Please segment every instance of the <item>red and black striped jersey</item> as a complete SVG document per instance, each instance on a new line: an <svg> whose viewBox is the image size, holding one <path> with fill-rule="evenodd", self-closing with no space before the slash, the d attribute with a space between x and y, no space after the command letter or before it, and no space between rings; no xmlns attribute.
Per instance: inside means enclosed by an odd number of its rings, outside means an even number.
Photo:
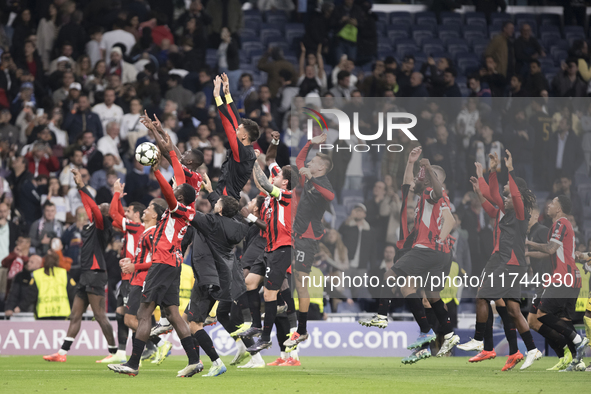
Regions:
<svg viewBox="0 0 591 394"><path fill-rule="evenodd" d="M200 192L203 179L200 173L192 171L185 166L181 164L185 175L185 183L187 183L193 187L195 189L196 193L196 197L198 197Z"/></svg>
<svg viewBox="0 0 591 394"><path fill-rule="evenodd" d="M152 253L154 241L154 237L156 226L153 226L144 230L139 239L135 253L135 256L133 261L135 266L135 270L130 281L131 285L143 286L147 273L152 264Z"/></svg>
<svg viewBox="0 0 591 394"><path fill-rule="evenodd" d="M414 227L412 231L409 231L408 226L407 208L408 204L408 198L410 191L410 185L404 183L401 188L402 194L400 213L399 239L396 244L396 248L399 250L410 249L414 243L416 236L416 232Z"/></svg>
<svg viewBox="0 0 591 394"><path fill-rule="evenodd" d="M292 191L281 190L279 197L274 197L270 196L266 198L264 205L264 217L267 224L267 229L266 233L267 239L267 245L265 251L269 252L273 251L282 246L292 245L292 215L291 211L292 205Z"/></svg>
<svg viewBox="0 0 591 394"><path fill-rule="evenodd" d="M442 251L444 250L444 243L439 238L442 226L442 211L450 209L450 203L446 193L443 190L443 196L437 200L432 199L432 188L426 188L423 192L415 210L416 215L414 225L416 232L416 238L412 248L427 248Z"/></svg>
<svg viewBox="0 0 591 394"><path fill-rule="evenodd" d="M492 254L499 252L500 228L500 222L504 215L504 203L499 191L497 176L496 172L491 172L489 175L490 188L482 176L478 180L480 189L486 200L482 203L482 207L489 217L495 219L493 231L493 249Z"/></svg>
<svg viewBox="0 0 591 394"><path fill-rule="evenodd" d="M136 252L136 247L144 230L144 225L127 219L125 217L125 213L122 206L119 193L114 193L110 208L110 215L113 222L113 226L123 232L124 236L123 243L123 248L121 252L121 258L130 258L133 262ZM130 280L132 275L123 273L122 272L121 277L122 280Z"/></svg>
<svg viewBox="0 0 591 394"><path fill-rule="evenodd" d="M194 208L186 206L177 202L177 207L173 210L167 209L158 223L155 230L156 233L153 248L153 263L166 264L173 266L178 267L182 264L183 257L181 251L181 242L186 232L188 226L193 219L195 214Z"/></svg>
<svg viewBox="0 0 591 394"><path fill-rule="evenodd" d="M552 283L557 285L562 284L570 287L581 288L581 276L575 262L575 238L574 231L570 222L565 218L561 216L553 225L548 235L548 241L556 243L560 246L551 256L552 268Z"/></svg>

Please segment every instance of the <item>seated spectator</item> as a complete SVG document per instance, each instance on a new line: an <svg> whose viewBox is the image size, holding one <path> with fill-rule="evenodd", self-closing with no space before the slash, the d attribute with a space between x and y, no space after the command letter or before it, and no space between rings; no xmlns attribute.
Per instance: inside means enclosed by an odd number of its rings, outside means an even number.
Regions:
<svg viewBox="0 0 591 394"><path fill-rule="evenodd" d="M90 40L86 43L85 47L85 51L89 58L91 63L91 68L94 68L98 61L102 60L102 56L100 46L102 40L103 32L103 27L97 26L90 29L89 32Z"/></svg>
<svg viewBox="0 0 591 394"><path fill-rule="evenodd" d="M466 105L459 113L456 122L456 133L461 139L464 149L468 148L471 139L476 133L476 125L480 118L477 102L476 98L471 97L467 100Z"/></svg>
<svg viewBox="0 0 591 394"><path fill-rule="evenodd" d="M391 70L386 70L384 73L384 79L382 85L381 84L380 96L387 96L391 93L391 97L397 96L400 90L400 87L397 82L397 77L395 72Z"/></svg>
<svg viewBox="0 0 591 394"><path fill-rule="evenodd" d="M107 124L111 122L115 122L120 124L124 114L122 109L119 105L115 104L116 94L114 87L108 87L104 92L104 102L96 105L92 108L92 112L96 113L99 117L101 121L102 126L102 130L106 130Z"/></svg>
<svg viewBox="0 0 591 394"><path fill-rule="evenodd" d="M136 42L134 35L124 30L125 26L125 21L120 19L115 19L111 30L104 33L101 40L100 44L100 48L104 53L104 59L111 59L110 54L112 49L114 45L119 43L124 44L127 49L125 55L129 55L132 49Z"/></svg>
<svg viewBox="0 0 591 394"><path fill-rule="evenodd" d="M513 75L510 81L510 88L509 97L529 97L529 93L524 90L523 85L523 79L522 77L518 75Z"/></svg>
<svg viewBox="0 0 591 394"><path fill-rule="evenodd" d="M422 65L420 71L422 73L431 97L442 97L447 85L444 79L444 71L451 67L451 59L443 57L439 58L437 62L430 55Z"/></svg>
<svg viewBox="0 0 591 394"><path fill-rule="evenodd" d="M532 29L530 25L524 22L521 27L521 35L515 41L514 47L516 63L516 73L519 75L525 75L527 72L527 68L531 61L546 56L545 52L543 48L532 34Z"/></svg>
<svg viewBox="0 0 591 394"><path fill-rule="evenodd" d="M578 69L577 60L573 58L570 58L561 63L561 72L557 73L552 81L552 90L557 97L587 97L587 83L579 76Z"/></svg>
<svg viewBox="0 0 591 394"><path fill-rule="evenodd" d="M236 101L236 105L239 112L243 116L247 113L246 110L248 108L252 108L258 100L258 95L257 90L253 83L253 79L251 74L245 73L240 76L240 87ZM199 116L198 117L194 112L194 116L201 120Z"/></svg>
<svg viewBox="0 0 591 394"><path fill-rule="evenodd" d="M32 255L26 263L25 268L14 277L13 282L7 297L5 305L5 315L10 318L14 313L29 312L33 312L34 306L30 305L28 296L32 285L32 272L42 267L43 263L43 259L37 255Z"/></svg>
<svg viewBox="0 0 591 394"><path fill-rule="evenodd" d="M350 79L350 73L347 71L340 71L337 77L337 84L329 92L336 98L342 98L347 101L351 98Z"/></svg>
<svg viewBox="0 0 591 394"><path fill-rule="evenodd" d="M40 202L43 207L46 202L50 202L55 206L56 212L55 218L62 224L66 223L67 215L70 211L69 200L64 197L63 188L62 188L58 178L53 177L49 179L48 191L47 194L42 194Z"/></svg>
<svg viewBox="0 0 591 394"><path fill-rule="evenodd" d="M150 182L150 177L145 173L143 165L134 160L133 163L133 170L126 175L126 180L125 191L127 194L124 198L128 205L134 202L142 202L146 201L146 191ZM151 199L147 198L148 205Z"/></svg>
<svg viewBox="0 0 591 394"><path fill-rule="evenodd" d="M423 74L419 72L412 72L409 85L401 91L401 96L406 97L414 97L418 98L423 97L429 97L429 94L423 82Z"/></svg>
<svg viewBox="0 0 591 394"><path fill-rule="evenodd" d="M213 134L210 139L211 145L213 149L213 167L221 169L222 165L225 160L227 155L227 151L224 145L224 138L218 134Z"/></svg>
<svg viewBox="0 0 591 394"><path fill-rule="evenodd" d="M31 240L31 245L35 250L38 255L45 256L50 248L50 242L52 238L61 236L62 232L62 225L56 218L56 207L52 202L46 201L43 205L43 214L42 218L32 223L30 228L29 237Z"/></svg>
<svg viewBox="0 0 591 394"><path fill-rule="evenodd" d="M359 88L364 97L379 97L381 94L383 88L385 67L383 60L377 60L372 66L372 71L371 75L365 77L361 82Z"/></svg>
<svg viewBox="0 0 591 394"><path fill-rule="evenodd" d="M101 120L98 114L91 111L89 98L85 95L81 95L78 99L77 104L73 107L72 112L66 115L63 125L63 129L67 131L70 144L74 142L79 134L87 130L93 132L95 138L101 138L103 135L103 128Z"/></svg>
<svg viewBox="0 0 591 394"><path fill-rule="evenodd" d="M69 92L71 88L73 83L75 82L74 75L72 71L64 71L61 81L61 87L53 92L52 98L55 106L61 106L65 102L69 95Z"/></svg>
<svg viewBox="0 0 591 394"><path fill-rule="evenodd" d="M24 156L28 162L28 169L35 177L39 175L44 175L48 176L61 168L57 157L53 155L53 152L50 146L46 142L38 141L34 143L32 150ZM49 129L45 128L46 134L49 134Z"/></svg>
<svg viewBox="0 0 591 394"><path fill-rule="evenodd" d="M481 98L479 102L488 106L489 108L492 107L492 96L491 91L487 83L482 83L479 75L473 75L468 78L468 85L471 91L470 93L470 97L477 97Z"/></svg>
<svg viewBox="0 0 591 394"><path fill-rule="evenodd" d="M94 172L91 177L90 184L94 189L98 191L102 187L107 186L107 172L113 170L116 172L117 176L121 183L125 183L125 174L121 172L117 171L115 167L117 159L114 155L108 153L103 156L103 164L102 168Z"/></svg>
<svg viewBox="0 0 591 394"><path fill-rule="evenodd" d="M572 130L571 125L571 118L563 116L560 121L558 131L551 136L550 141L548 154L546 155L548 168L548 179L552 180L557 178L559 174L573 180L575 172L584 161L583 152L580 140Z"/></svg>
<svg viewBox="0 0 591 394"><path fill-rule="evenodd" d="M120 126L115 122L111 122L107 124L106 133L98 142L96 146L98 150L103 156L109 154L113 156L116 160L115 168L120 172L125 172L125 167L122 161L121 155L125 153L119 136L120 132Z"/></svg>
<svg viewBox="0 0 591 394"><path fill-rule="evenodd" d="M531 97L540 97L542 91L548 91L549 87L548 83L544 75L541 70L540 62L535 59L530 62L530 73L526 80L525 85L525 90L529 93Z"/></svg>
<svg viewBox="0 0 591 394"><path fill-rule="evenodd" d="M96 94L98 98L98 92L102 93L107 86L107 66L105 60L100 60L95 63L92 73L88 77L83 85L85 90L89 92L92 97Z"/></svg>

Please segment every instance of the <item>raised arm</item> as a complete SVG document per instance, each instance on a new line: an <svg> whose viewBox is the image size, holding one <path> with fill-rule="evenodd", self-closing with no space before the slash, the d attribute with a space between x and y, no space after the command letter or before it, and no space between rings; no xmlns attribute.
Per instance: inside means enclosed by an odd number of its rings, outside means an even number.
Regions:
<svg viewBox="0 0 591 394"><path fill-rule="evenodd" d="M444 243L447 238L451 231L452 231L455 224L455 220L452 213L450 209L447 205L442 211L443 223L440 234L440 238Z"/></svg>
<svg viewBox="0 0 591 394"><path fill-rule="evenodd" d="M480 201L483 209L484 209L488 216L492 218L496 218L498 211L498 209L493 206L483 195L480 185L482 184L486 185L487 190L488 186L482 177L477 179L471 176L470 181L472 184L474 192L478 195Z"/></svg>
<svg viewBox="0 0 591 394"><path fill-rule="evenodd" d="M173 189L160 172L161 171L155 169L154 174L160 186L163 195L167 203L170 210L175 211L178 206L178 202L175 197Z"/></svg>
<svg viewBox="0 0 591 394"><path fill-rule="evenodd" d="M280 190L271 183L262 170L260 166L255 163L253 170L253 176L264 191L265 191L270 195L276 197L280 194Z"/></svg>
<svg viewBox="0 0 591 394"><path fill-rule="evenodd" d="M507 156L505 159L506 166L509 172L509 184L512 201L516 216L517 220L525 220L525 210L523 201L521 195L517 186L514 180L514 177L511 153L506 149Z"/></svg>
<svg viewBox="0 0 591 394"><path fill-rule="evenodd" d="M119 179L114 183L114 194L110 205L109 214L113 221L113 225L119 229L123 230L123 222L125 218L123 208L120 200L122 195L124 185L122 186Z"/></svg>
<svg viewBox="0 0 591 394"><path fill-rule="evenodd" d="M322 79L325 73L324 68L324 63L322 53L322 44L319 44L318 47L316 56L318 67L318 78Z"/></svg>
<svg viewBox="0 0 591 394"><path fill-rule="evenodd" d="M437 177L428 159L424 158L420 160L420 165L425 168L426 174L429 178L431 182L433 193L431 197L433 200L438 201L443 195L443 190L442 183Z"/></svg>
<svg viewBox="0 0 591 394"><path fill-rule="evenodd" d="M299 61L299 75L300 77L305 74L306 50L304 45L302 41L300 44L301 51Z"/></svg>
<svg viewBox="0 0 591 394"><path fill-rule="evenodd" d="M233 102L232 98L228 93L226 96L226 105L221 98L219 91L222 83L222 79L219 75L214 80L214 89L213 94L220 117L224 131L228 139L232 152L234 160L240 163L240 157L238 144L239 144L236 134L236 130L239 126L237 117L232 108L230 112L228 108Z"/></svg>
<svg viewBox="0 0 591 394"><path fill-rule="evenodd" d="M420 146L415 148L410 152L407 163L404 175L403 181L403 185L411 185L414 179L414 165L420 156L422 152L422 148Z"/></svg>
<svg viewBox="0 0 591 394"><path fill-rule="evenodd" d="M280 140L280 133L277 131L273 131L272 134L272 139L271 143L270 143L266 153L266 161L267 163L272 162L276 160L278 147Z"/></svg>
<svg viewBox="0 0 591 394"><path fill-rule="evenodd" d="M505 212L503 199L500 193L497 175L497 168L499 168L499 159L497 153L493 154L489 154L490 162L489 185L489 196L484 195L492 204L497 206L503 213Z"/></svg>
<svg viewBox="0 0 591 394"><path fill-rule="evenodd" d="M83 205L91 222L94 222L97 228L101 230L104 229L103 217L101 212L99 208L82 180L81 174L77 168L72 168L71 170L74 177L75 182L79 191Z"/></svg>

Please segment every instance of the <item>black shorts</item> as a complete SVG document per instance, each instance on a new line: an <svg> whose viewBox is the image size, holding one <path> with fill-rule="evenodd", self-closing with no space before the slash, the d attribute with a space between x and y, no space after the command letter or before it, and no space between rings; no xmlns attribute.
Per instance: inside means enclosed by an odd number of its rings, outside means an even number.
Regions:
<svg viewBox="0 0 591 394"><path fill-rule="evenodd" d="M248 269L252 271L251 267L256 263L258 259L262 259L265 247L267 243L266 239L262 237L257 237L248 247L244 253L240 261L240 267L243 269Z"/></svg>
<svg viewBox="0 0 591 394"><path fill-rule="evenodd" d="M436 276L440 277L449 273L449 269L444 275L444 264L449 260L449 256L440 251L433 250L429 248L414 248L409 251L395 263L392 269L398 276L409 277L407 276L420 277L421 281L417 281L417 287L421 287L431 291L438 291L435 289L430 289L430 283L429 276Z"/></svg>
<svg viewBox="0 0 591 394"><path fill-rule="evenodd" d="M538 309L545 313L554 315L560 318L566 318L571 320L574 319L576 303L579 292L580 289L562 286L558 287L551 285L544 289L542 296L541 295Z"/></svg>
<svg viewBox="0 0 591 394"><path fill-rule="evenodd" d="M494 271L499 267L501 262L500 258L500 254L497 252L493 254L492 254L486 264L484 268L482 274L482 278L486 273L490 273Z"/></svg>
<svg viewBox="0 0 591 394"><path fill-rule="evenodd" d="M117 308L125 306L127 303L130 292L130 285L131 287L129 280L122 280L116 295L117 297Z"/></svg>
<svg viewBox="0 0 591 394"><path fill-rule="evenodd" d="M526 268L520 266L508 265L500 265L493 272L484 274L482 283L477 294L477 298L485 299L489 301L497 300L502 298L506 300L512 300L520 303L521 295L521 281L526 272Z"/></svg>
<svg viewBox="0 0 591 394"><path fill-rule="evenodd" d="M93 294L99 296L105 296L105 287L108 282L108 277L106 271L83 271L80 276L75 295L84 300L88 302L88 294Z"/></svg>
<svg viewBox="0 0 591 394"><path fill-rule="evenodd" d="M288 245L286 246L282 246L271 252L265 252L264 256L264 260L266 268L265 281L265 288L269 290L280 290L287 273L287 269L291 266L291 257L292 247Z"/></svg>
<svg viewBox="0 0 591 394"><path fill-rule="evenodd" d="M146 303L154 302L162 307L174 305L179 306L179 297L180 277L181 267L177 267L161 263L153 263L146 276L143 289L141 302Z"/></svg>
<svg viewBox="0 0 591 394"><path fill-rule="evenodd" d="M261 276L265 276L266 266L265 268L264 255L264 251L255 261L251 266L249 270L249 273L255 274Z"/></svg>
<svg viewBox="0 0 591 394"><path fill-rule="evenodd" d="M190 322L203 323L208 316L211 309L216 301L208 290L207 286L199 286L197 281L196 281L191 291L190 301L187 306L184 312L187 316L187 320Z"/></svg>
<svg viewBox="0 0 591 394"><path fill-rule="evenodd" d="M294 268L297 271L308 274L311 272L311 269L315 260L315 256L319 251L318 240L311 239L307 238L294 237Z"/></svg>
<svg viewBox="0 0 591 394"><path fill-rule="evenodd" d="M131 286L127 302L125 306L125 314L137 316L137 312L142 298L142 286L136 285L131 285Z"/></svg>
<svg viewBox="0 0 591 394"><path fill-rule="evenodd" d="M449 275L451 268L453 257L452 253L445 253L445 256L443 262L443 268L442 272L443 272L445 276ZM439 286L435 286L430 290L433 291L440 291L444 288L447 281L443 280L445 281L441 281ZM450 278L451 281L454 278Z"/></svg>

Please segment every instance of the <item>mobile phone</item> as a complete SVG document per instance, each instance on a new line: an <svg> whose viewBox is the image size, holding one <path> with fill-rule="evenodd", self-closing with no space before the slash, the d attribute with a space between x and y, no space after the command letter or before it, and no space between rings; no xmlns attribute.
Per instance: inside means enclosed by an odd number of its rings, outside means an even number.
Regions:
<svg viewBox="0 0 591 394"><path fill-rule="evenodd" d="M44 110L43 108L39 108L38 110L37 108L36 115L39 117L43 115L44 114Z"/></svg>

